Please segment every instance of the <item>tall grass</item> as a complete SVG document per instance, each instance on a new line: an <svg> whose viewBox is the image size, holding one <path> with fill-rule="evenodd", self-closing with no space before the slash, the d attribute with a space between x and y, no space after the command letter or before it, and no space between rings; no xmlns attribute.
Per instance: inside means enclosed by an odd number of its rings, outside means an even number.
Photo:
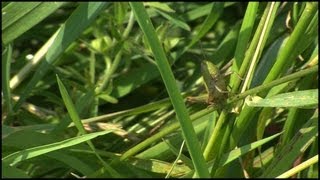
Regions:
<svg viewBox="0 0 320 180"><path fill-rule="evenodd" d="M48 2L2 2L2 177L124 177L128 178L141 177L297 177L305 178L318 177L318 65L318 2L257 2L243 3L233 2L193 3L171 2L167 3L149 2L115 2L111 3L101 2L60 3ZM200 63L204 57L232 75L224 77L230 91L225 104L219 107L187 102L187 96L207 97L201 76Z"/></svg>

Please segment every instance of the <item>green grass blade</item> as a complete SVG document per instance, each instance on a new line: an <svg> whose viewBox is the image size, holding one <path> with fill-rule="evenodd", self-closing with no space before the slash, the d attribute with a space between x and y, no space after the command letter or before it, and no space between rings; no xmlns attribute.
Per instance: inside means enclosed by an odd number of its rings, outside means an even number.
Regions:
<svg viewBox="0 0 320 180"><path fill-rule="evenodd" d="M288 107L309 108L314 108L318 106L318 89L311 89L313 90L298 91L287 93L280 94L270 97L264 99L258 96L250 97L246 99L246 102L248 106L259 107L285 107L290 108Z"/></svg>
<svg viewBox="0 0 320 180"><path fill-rule="evenodd" d="M296 159L297 157L301 155L301 153L305 152L306 150L315 139L318 133L318 117L314 117L316 118L311 118L296 134L291 140L291 141L282 148L281 148L272 162L264 172L262 176L260 177L275 177L281 174L290 168Z"/></svg>
<svg viewBox="0 0 320 180"><path fill-rule="evenodd" d="M4 45L12 41L31 28L36 25L60 7L67 2L12 2L1 11L3 15L2 19L6 19L2 23L2 41Z"/></svg>
<svg viewBox="0 0 320 180"><path fill-rule="evenodd" d="M45 58L40 65L36 71L34 75L24 90L23 94L20 97L19 101L15 105L14 109L17 110L25 100L33 88L41 79L47 72L49 70L50 64L53 64L57 59L68 47L71 43L75 41L78 36L91 24L108 3L102 2L90 2L86 3L81 3L79 6L72 14L65 23L53 36L56 36L53 41L45 56ZM31 69L28 70L30 73Z"/></svg>
<svg viewBox="0 0 320 180"><path fill-rule="evenodd" d="M317 11L318 7L316 2L308 2L304 11L301 17L300 18L298 23L293 32L289 38L287 43L285 47L281 50L273 67L270 71L270 72L263 83L267 83L273 80L279 76L283 71L284 67L288 66L292 61L293 58L296 58L292 55L298 55L294 53L292 53L295 47L300 40L301 42L305 35L305 31L306 31L309 24Z"/></svg>
<svg viewBox="0 0 320 180"><path fill-rule="evenodd" d="M146 12L144 7L142 3L130 3L140 27L146 36L155 58L161 75L165 84L168 93L174 108L176 112L177 117L180 123L181 127L183 133L191 156L197 173L199 177L209 177L209 173L206 167L204 159L202 155L200 145L198 141L185 105L181 95L176 84L174 77L167 59L152 24L150 19Z"/></svg>
<svg viewBox="0 0 320 180"><path fill-rule="evenodd" d="M80 133L82 134L86 134L86 132L81 121L79 116L73 103L65 87L57 75L57 80L62 97L68 111L70 117ZM119 177L117 172L108 165L100 156L96 151L94 146L92 142L91 141L87 141L87 142L90 147L95 153L95 154L104 166L105 167L107 171L109 171L112 176Z"/></svg>
<svg viewBox="0 0 320 180"><path fill-rule="evenodd" d="M2 67L2 88L3 96L5 101L6 111L7 114L11 114L12 110L12 106L11 93L9 82L10 76L10 67L12 59L12 47L10 43L7 47L7 49L3 52Z"/></svg>
<svg viewBox="0 0 320 180"><path fill-rule="evenodd" d="M60 92L66 107L70 117L80 133L82 134L86 134L86 132L81 121L77 111L69 95L67 90L63 84L58 76L59 75L55 75L57 76L57 80Z"/></svg>
<svg viewBox="0 0 320 180"><path fill-rule="evenodd" d="M208 3L208 4L200 6L194 9L192 9L189 11L181 15L180 14L180 18L181 18L186 21L190 21L194 20L198 18L206 15L209 14L212 8L212 3Z"/></svg>
<svg viewBox="0 0 320 180"><path fill-rule="evenodd" d="M218 2L216 2L212 4L212 7L210 13L207 17L205 21L202 25L199 31L196 36L192 39L191 43L185 48L188 49L198 42L210 29L216 22L219 18L223 11L224 7L224 3Z"/></svg>
<svg viewBox="0 0 320 180"><path fill-rule="evenodd" d="M2 9L2 30L6 29L9 26L17 21L35 8L41 4L41 2L30 2L22 3L12 2L10 3Z"/></svg>
<svg viewBox="0 0 320 180"><path fill-rule="evenodd" d="M253 38L251 41L250 45L245 54L245 56L243 60L238 74L240 77L244 77L247 72L249 68L250 63L252 60L254 56L255 52L257 52L258 43L260 42L260 48L264 48L263 47L264 44L262 44L260 39L262 35L263 32L268 32L262 30L267 29L272 25L273 20L271 17L268 22L266 22L268 18L269 12L272 6L273 8L272 13L276 13L275 12L280 4L276 2L274 6L271 5L274 3L268 3L267 6L264 11L263 15L260 20L259 24L256 30ZM237 77L232 85L232 92L234 93L238 92L240 84L242 81L241 79ZM263 33L267 35L269 34L267 33ZM236 65L239 66L239 65L240 64ZM269 24L264 24L267 23Z"/></svg>
<svg viewBox="0 0 320 180"><path fill-rule="evenodd" d="M153 7L164 11L169 13L173 13L176 11L174 10L168 5L164 3L156 2L145 2L144 5L147 6Z"/></svg>
<svg viewBox="0 0 320 180"><path fill-rule="evenodd" d="M170 21L168 22L172 22L170 23L174 24L179 27L187 31L190 31L191 30L189 26L184 22L183 21L178 19L178 18L171 15L163 12L159 10L156 10L156 12L157 12L164 17Z"/></svg>
<svg viewBox="0 0 320 180"><path fill-rule="evenodd" d="M108 133L112 132L112 130L105 130L107 131L98 132L84 135L72 138L58 142L41 146L30 148L20 151L11 154L3 158L2 159L3 162L8 163L12 166L22 161L35 157L54 151L72 146L78 144L82 143L97 137L98 136L104 135Z"/></svg>
<svg viewBox="0 0 320 180"><path fill-rule="evenodd" d="M256 14L258 10L259 4L259 2L249 2L241 27L239 34L238 41L236 47L234 58L234 62L232 68L233 71L238 72L244 58L248 43L250 39L253 28L254 23L256 19ZM236 74L233 74L232 73L230 83L232 87L236 77Z"/></svg>
<svg viewBox="0 0 320 180"><path fill-rule="evenodd" d="M319 158L319 156L317 155L313 157L293 168L286 172L276 177L277 178L289 178L300 172L305 169L318 162Z"/></svg>
<svg viewBox="0 0 320 180"><path fill-rule="evenodd" d="M134 108L121 111L103 115L85 119L82 120L82 123L87 123L100 121L104 121L108 119L115 118L120 116L124 116L135 115L151 111L159 109L164 107L170 105L169 98L165 98L165 99L151 103ZM72 123L67 127L70 127L74 126L74 123Z"/></svg>
<svg viewBox="0 0 320 180"><path fill-rule="evenodd" d="M260 140L246 145L240 147L236 149L231 151L231 152L223 154L219 162L220 167L225 165L229 163L243 155L257 148L262 146L264 144L272 140L282 134L283 133L278 133L271 136Z"/></svg>

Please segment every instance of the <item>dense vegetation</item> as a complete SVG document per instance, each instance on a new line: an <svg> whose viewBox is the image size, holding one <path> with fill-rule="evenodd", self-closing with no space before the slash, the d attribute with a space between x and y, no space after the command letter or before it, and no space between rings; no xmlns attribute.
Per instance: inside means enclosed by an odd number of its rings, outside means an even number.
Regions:
<svg viewBox="0 0 320 180"><path fill-rule="evenodd" d="M235 2L195 3L173 2L163 3L91 2L87 3L59 2L1 2L2 6L2 177L77 177L244 177L318 177L318 2L255 2L245 3ZM220 92L228 98L206 104L187 101L190 96L205 100L211 91L217 100L219 91L212 91L222 81L226 81L228 92ZM212 79L212 83L205 89L200 65L205 59L215 64L221 70L203 74L206 78L221 73L218 79Z"/></svg>

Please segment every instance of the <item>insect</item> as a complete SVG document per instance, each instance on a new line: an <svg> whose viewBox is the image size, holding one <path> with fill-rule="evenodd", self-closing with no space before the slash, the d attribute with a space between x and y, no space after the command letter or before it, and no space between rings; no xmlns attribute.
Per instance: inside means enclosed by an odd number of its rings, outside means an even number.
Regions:
<svg viewBox="0 0 320 180"><path fill-rule="evenodd" d="M227 99L228 95L227 87L223 76L220 72L216 65L215 65L209 61L205 60L201 62L201 70L204 81L204 84L208 93L207 104L212 105L217 104L221 104Z"/></svg>
<svg viewBox="0 0 320 180"><path fill-rule="evenodd" d="M205 87L208 94L207 99L202 99L204 98L200 96L198 97L189 97L188 96L187 101L192 102L204 102L211 106L218 106L223 104L226 100L228 96L228 92L226 84L223 76L217 66L207 60L205 60L201 62L201 71L204 82Z"/></svg>
<svg viewBox="0 0 320 180"><path fill-rule="evenodd" d="M187 101L192 102L204 102L208 104L210 106L217 106L221 107L224 103L228 97L228 93L227 87L224 76L220 71L218 67L211 62L207 60L203 60L201 63L201 71L204 82L205 87L208 94L207 98L205 99L202 97L189 97L188 96ZM202 46L200 46L201 48L202 50Z"/></svg>

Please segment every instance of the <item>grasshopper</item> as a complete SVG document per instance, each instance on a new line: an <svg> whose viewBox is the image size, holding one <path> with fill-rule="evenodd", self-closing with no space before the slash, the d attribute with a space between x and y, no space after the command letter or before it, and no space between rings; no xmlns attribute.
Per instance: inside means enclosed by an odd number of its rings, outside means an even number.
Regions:
<svg viewBox="0 0 320 180"><path fill-rule="evenodd" d="M205 60L201 62L201 70L204 82L205 87L208 94L207 99L205 100L201 97L189 97L188 96L187 101L192 102L204 102L204 101L211 106L219 106L223 104L226 100L228 96L228 92L226 84L223 76L220 72L216 65L207 60Z"/></svg>
<svg viewBox="0 0 320 180"><path fill-rule="evenodd" d="M228 97L228 92L224 77L225 75L222 74L216 65L207 60L203 60L201 63L201 71L204 82L205 87L208 94L208 95L206 100L199 96L200 97L187 97L187 101L192 102L205 102L210 106L216 106L221 107L225 102ZM203 51L204 59L208 59L205 56L204 52ZM200 44L201 49L203 52L201 42ZM225 67L229 66L229 62Z"/></svg>

